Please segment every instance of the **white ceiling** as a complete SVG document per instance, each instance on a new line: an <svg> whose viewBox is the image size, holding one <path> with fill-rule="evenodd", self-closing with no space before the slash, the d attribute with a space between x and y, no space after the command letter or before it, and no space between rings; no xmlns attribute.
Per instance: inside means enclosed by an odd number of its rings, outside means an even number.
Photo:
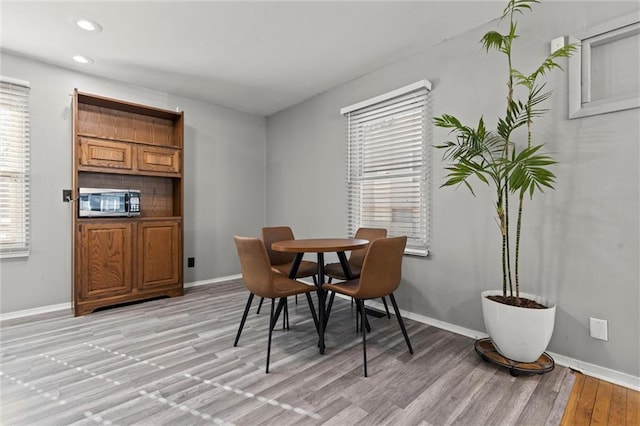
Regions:
<svg viewBox="0 0 640 426"><path fill-rule="evenodd" d="M500 16L505 3L501 1L306 1L275 2L271 1L108 1L44 2L0 0L1 47L4 51L105 77L200 100L248 112L267 116L349 81ZM86 33L71 23L72 17L85 17L98 22L104 29L98 33ZM84 54L95 61L81 66L70 59L74 54Z"/></svg>

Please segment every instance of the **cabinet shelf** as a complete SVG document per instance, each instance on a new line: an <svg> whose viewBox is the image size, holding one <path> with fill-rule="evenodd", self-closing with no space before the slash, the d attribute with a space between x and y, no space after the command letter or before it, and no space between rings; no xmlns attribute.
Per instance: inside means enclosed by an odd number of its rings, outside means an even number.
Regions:
<svg viewBox="0 0 640 426"><path fill-rule="evenodd" d="M162 296L180 296L183 292L183 120L183 113L171 111L80 92L75 90L73 101L73 198L77 198L79 188L102 188L135 189L140 191L140 216L126 217L101 217L79 218L77 208L72 220L74 275L73 279L74 309L76 315L83 315L101 307Z"/></svg>
<svg viewBox="0 0 640 426"><path fill-rule="evenodd" d="M106 97L98 95L81 92L76 89L75 94L79 105L89 105L97 107L101 107L114 112L125 112L147 116L160 118L169 120L173 120L177 115L181 115L181 113L159 108Z"/></svg>

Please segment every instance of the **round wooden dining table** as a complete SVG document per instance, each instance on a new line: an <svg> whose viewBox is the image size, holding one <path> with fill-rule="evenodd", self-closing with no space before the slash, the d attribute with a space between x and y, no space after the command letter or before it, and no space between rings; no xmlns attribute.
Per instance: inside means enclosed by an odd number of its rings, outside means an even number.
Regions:
<svg viewBox="0 0 640 426"><path fill-rule="evenodd" d="M324 268L324 253L331 252L336 252L345 273L346 279L351 279L352 275L349 263L344 252L347 251L368 247L369 241L364 239L346 238L315 238L313 239L304 239L286 240L273 242L271 248L276 251L292 253L297 253L289 274L290 278L295 279L296 274L301 261L305 253L317 253L317 288L319 303L319 340L320 353L324 353L325 303L325 292L321 289L325 279Z"/></svg>

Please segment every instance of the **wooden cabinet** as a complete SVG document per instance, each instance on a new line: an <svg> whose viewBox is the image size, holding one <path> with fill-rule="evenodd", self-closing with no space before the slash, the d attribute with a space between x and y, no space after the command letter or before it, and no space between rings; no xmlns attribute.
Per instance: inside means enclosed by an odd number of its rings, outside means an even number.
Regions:
<svg viewBox="0 0 640 426"><path fill-rule="evenodd" d="M79 92L75 90L73 102L73 199L77 198L80 188L102 188L135 189L140 191L140 217L102 218L79 218L77 205L73 217L73 295L75 315L84 315L98 308L157 297L183 295L183 113L170 111Z"/></svg>
<svg viewBox="0 0 640 426"><path fill-rule="evenodd" d="M83 171L99 171L113 173L152 175L166 175L179 177L181 173L181 150L176 148L147 145L136 143L122 142L83 137L79 137L79 147L78 170Z"/></svg>
<svg viewBox="0 0 640 426"><path fill-rule="evenodd" d="M110 168L121 170L132 170L133 161L132 160L132 146L126 143L96 139L91 138L79 137L79 169L86 170Z"/></svg>
<svg viewBox="0 0 640 426"><path fill-rule="evenodd" d="M79 234L78 254L79 260L83 266L79 271L82 285L79 289L81 299L104 298L129 294L132 290L132 268L133 236L131 223L115 223L93 222L95 223L80 224L78 228Z"/></svg>
<svg viewBox="0 0 640 426"><path fill-rule="evenodd" d="M179 279L179 272L181 261L178 257L180 240L180 222L173 220L164 220L160 221L147 221L139 223L138 234L138 249L139 259L137 263L138 268L138 285L141 290L154 289L165 286L175 285Z"/></svg>
<svg viewBox="0 0 640 426"><path fill-rule="evenodd" d="M180 174L181 154L180 150L176 149L163 148L150 146L137 146L137 170L144 173L148 173L152 172L174 174Z"/></svg>

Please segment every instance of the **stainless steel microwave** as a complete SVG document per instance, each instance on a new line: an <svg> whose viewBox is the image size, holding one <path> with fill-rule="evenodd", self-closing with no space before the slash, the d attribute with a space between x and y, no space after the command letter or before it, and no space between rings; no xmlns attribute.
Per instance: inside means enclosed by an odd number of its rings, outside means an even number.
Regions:
<svg viewBox="0 0 640 426"><path fill-rule="evenodd" d="M140 215L140 191L131 189L82 188L79 188L78 206L79 212L79 217L127 217Z"/></svg>

